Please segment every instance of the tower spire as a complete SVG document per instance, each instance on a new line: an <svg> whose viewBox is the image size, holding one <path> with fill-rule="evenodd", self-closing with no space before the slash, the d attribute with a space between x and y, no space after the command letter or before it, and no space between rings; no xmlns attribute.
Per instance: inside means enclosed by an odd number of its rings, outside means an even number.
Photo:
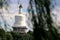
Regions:
<svg viewBox="0 0 60 40"><path fill-rule="evenodd" d="M21 14L22 8L22 4L20 4L19 7L19 14Z"/></svg>

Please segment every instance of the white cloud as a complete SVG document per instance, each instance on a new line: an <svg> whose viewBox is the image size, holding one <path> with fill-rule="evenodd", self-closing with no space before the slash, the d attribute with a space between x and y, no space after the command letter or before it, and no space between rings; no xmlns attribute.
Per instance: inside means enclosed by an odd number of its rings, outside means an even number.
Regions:
<svg viewBox="0 0 60 40"><path fill-rule="evenodd" d="M58 6L56 6L52 12L54 15L53 14L54 20L59 27L60 25L60 7Z"/></svg>

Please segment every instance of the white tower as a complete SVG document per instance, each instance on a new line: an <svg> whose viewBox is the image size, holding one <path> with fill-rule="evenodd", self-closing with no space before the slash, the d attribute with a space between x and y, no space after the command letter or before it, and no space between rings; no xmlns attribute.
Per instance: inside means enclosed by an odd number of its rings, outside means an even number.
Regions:
<svg viewBox="0 0 60 40"><path fill-rule="evenodd" d="M22 5L20 5L19 8L19 14L15 16L15 22L13 28L13 32L25 33L26 29L27 29L26 26L26 15L25 15L22 13L21 12Z"/></svg>

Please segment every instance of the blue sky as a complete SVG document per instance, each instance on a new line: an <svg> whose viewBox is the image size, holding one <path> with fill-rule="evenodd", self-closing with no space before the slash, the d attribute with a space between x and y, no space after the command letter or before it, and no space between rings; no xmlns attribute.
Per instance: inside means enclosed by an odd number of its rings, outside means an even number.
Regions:
<svg viewBox="0 0 60 40"><path fill-rule="evenodd" d="M24 13L25 11L26 13L29 2L29 0L10 0L9 3L10 7L9 11L11 12L9 13L17 13L18 11L18 7L20 3L22 4L23 8L22 9ZM18 5L18 3L19 3L19 4Z"/></svg>
<svg viewBox="0 0 60 40"><path fill-rule="evenodd" d="M20 3L22 4L23 8L23 10L22 8L23 12L26 12L27 10L27 8L29 4L29 0L9 0L10 9L9 10L10 13L18 13L18 7ZM56 5L54 5L60 7L60 0L55 0L55 1L53 0L52 4L53 3L54 4L56 2ZM19 4L18 5L18 3L19 3Z"/></svg>
<svg viewBox="0 0 60 40"><path fill-rule="evenodd" d="M58 6L60 6L60 0L56 0L57 7Z"/></svg>

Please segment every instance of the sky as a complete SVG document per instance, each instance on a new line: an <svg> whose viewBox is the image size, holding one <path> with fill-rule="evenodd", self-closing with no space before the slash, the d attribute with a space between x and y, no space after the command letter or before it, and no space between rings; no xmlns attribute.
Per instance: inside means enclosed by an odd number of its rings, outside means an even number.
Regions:
<svg viewBox="0 0 60 40"><path fill-rule="evenodd" d="M28 3L29 5L29 0L10 0L9 3L10 6L9 11L11 13L18 13L19 8L18 8L20 4L22 4L22 8L23 6L22 11L25 12L27 11ZM13 8L13 6L14 6L14 7Z"/></svg>
<svg viewBox="0 0 60 40"><path fill-rule="evenodd" d="M12 14L17 13L18 13L19 8L18 8L20 3L21 5L22 3L23 9L22 7L22 12L27 12L27 8L29 4L29 0L9 0L9 5L10 5L9 9L9 13L14 13ZM52 2L53 6L54 4L55 6L54 10L56 7L60 7L60 0L53 0ZM56 6L55 4L56 2ZM14 6L14 7L13 8L13 6Z"/></svg>
<svg viewBox="0 0 60 40"><path fill-rule="evenodd" d="M27 12L27 8L29 4L29 0L8 0L9 5L9 15L10 14L12 15L9 16L6 14L5 15L4 17L6 21L9 25L13 25L14 23L14 17L15 15L19 13L18 12L19 8L18 8L20 3L21 5L22 3L23 9L22 7L22 12L25 13ZM56 4L53 10L52 9L52 13L54 13L57 17L57 22L60 22L60 0L55 0ZM4 13L6 13L8 13L8 12L6 12L4 9ZM52 1L53 6L54 4L54 2ZM13 15L12 14L14 14L14 16ZM58 10L58 11L57 12L57 10ZM54 18L55 20L55 17ZM8 22L8 20L9 20L9 21Z"/></svg>
<svg viewBox="0 0 60 40"><path fill-rule="evenodd" d="M21 3L23 7L22 10L23 12L27 12L27 8L29 4L29 0L8 0L9 6L9 13L14 13L12 14L17 13L18 13L19 8L18 8ZM53 0L52 2L53 6L54 4L56 9L57 6L60 7L60 0ZM56 6L55 4L56 2Z"/></svg>
<svg viewBox="0 0 60 40"><path fill-rule="evenodd" d="M60 0L56 0L57 7L58 6L60 6Z"/></svg>

